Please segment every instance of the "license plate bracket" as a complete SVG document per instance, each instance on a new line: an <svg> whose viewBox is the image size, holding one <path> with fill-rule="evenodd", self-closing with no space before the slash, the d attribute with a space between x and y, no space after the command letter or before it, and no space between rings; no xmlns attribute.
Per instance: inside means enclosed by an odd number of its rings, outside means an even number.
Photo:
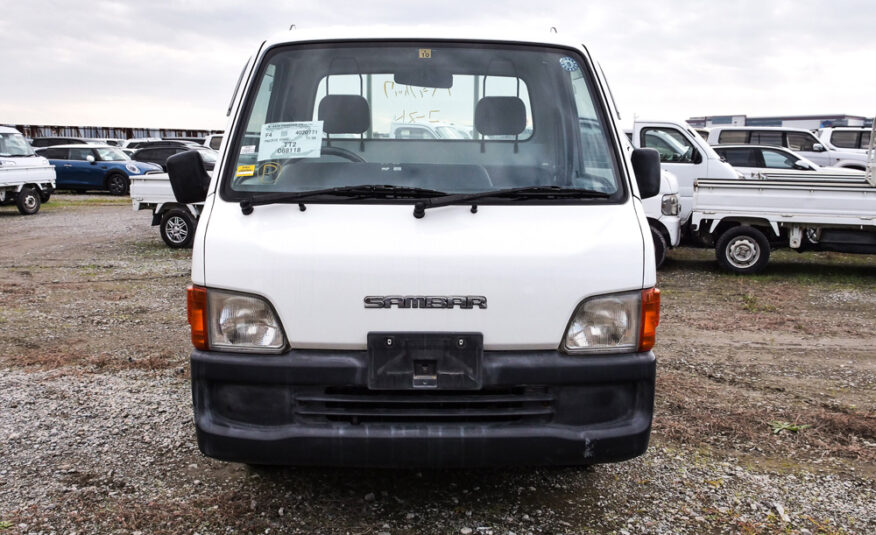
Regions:
<svg viewBox="0 0 876 535"><path fill-rule="evenodd" d="M475 390L482 388L482 371L483 337L481 333L425 332L371 332L367 334L368 354L368 388L375 390Z"/></svg>

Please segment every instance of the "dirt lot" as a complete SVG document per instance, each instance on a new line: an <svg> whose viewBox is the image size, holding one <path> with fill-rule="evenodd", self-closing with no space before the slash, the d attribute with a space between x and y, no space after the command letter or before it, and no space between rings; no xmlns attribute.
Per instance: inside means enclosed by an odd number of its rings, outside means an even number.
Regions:
<svg viewBox="0 0 876 535"><path fill-rule="evenodd" d="M660 277L664 306L657 347L659 367L656 413L651 447L645 456L629 462L583 469L531 469L434 472L314 469L258 469L209 460L198 453L194 438L187 368L188 341L184 290L188 280L189 252L166 249L146 212L133 212L127 199L79 195L54 197L36 217L20 217L12 206L0 208L3 247L0 256L0 533L473 533L875 533L876 521L876 257L779 253L763 276L742 278L718 272L711 251L687 249L673 251Z"/></svg>

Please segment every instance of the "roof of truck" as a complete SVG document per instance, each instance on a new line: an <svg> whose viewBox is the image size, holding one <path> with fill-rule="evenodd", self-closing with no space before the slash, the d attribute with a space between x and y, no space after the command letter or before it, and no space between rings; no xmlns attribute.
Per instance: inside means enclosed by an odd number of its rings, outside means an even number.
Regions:
<svg viewBox="0 0 876 535"><path fill-rule="evenodd" d="M504 25L496 29L486 29L482 27L442 27L430 25L416 25L394 26L371 25L367 26L330 26L314 28L294 28L273 36L265 42L266 46L285 43L331 41L372 40L408 40L423 41L444 40L489 41L555 45L567 47L581 47L581 41L570 34L558 31L554 33L549 27L524 27L510 28Z"/></svg>

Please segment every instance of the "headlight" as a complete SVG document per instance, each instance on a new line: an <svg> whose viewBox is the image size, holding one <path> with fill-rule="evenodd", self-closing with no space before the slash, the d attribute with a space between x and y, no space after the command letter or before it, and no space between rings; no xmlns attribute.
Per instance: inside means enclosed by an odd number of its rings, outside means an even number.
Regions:
<svg viewBox="0 0 876 535"><path fill-rule="evenodd" d="M137 166L131 163L128 163L124 165L128 171L134 174L138 174L141 172L140 171L137 167Z"/></svg>
<svg viewBox="0 0 876 535"><path fill-rule="evenodd" d="M680 205L678 197L676 194L667 194L662 197L661 207L661 211L663 215L671 216L675 216L679 214L680 210Z"/></svg>
<svg viewBox="0 0 876 535"><path fill-rule="evenodd" d="M192 286L189 290L189 321L192 327L192 337L194 345L199 349L222 350L246 352L262 352L277 353L282 351L286 345L284 333L279 321L270 304L260 297Z"/></svg>
<svg viewBox="0 0 876 535"><path fill-rule="evenodd" d="M563 348L566 352L574 354L585 353L622 353L636 351L649 351L654 344L659 316L659 290L655 288L645 290L614 294L590 298L579 304L570 321L563 342Z"/></svg>

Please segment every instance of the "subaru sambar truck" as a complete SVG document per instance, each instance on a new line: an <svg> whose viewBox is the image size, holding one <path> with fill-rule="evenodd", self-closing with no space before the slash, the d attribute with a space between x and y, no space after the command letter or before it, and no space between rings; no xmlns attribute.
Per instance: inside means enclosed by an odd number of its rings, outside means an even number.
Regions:
<svg viewBox="0 0 876 535"><path fill-rule="evenodd" d="M405 466L580 465L626 460L647 449L653 412L656 362L653 350L659 313L653 243L641 200L658 194L661 179L658 153L650 149L624 150L605 82L585 47L555 34L529 36L349 29L308 32L295 30L262 44L244 69L230 107L225 143L212 178L195 152L178 153L167 161L177 202L204 204L193 246L192 283L187 295L192 340L191 377L197 439L202 453L213 458L259 465ZM389 135L393 123L432 120L472 129L472 138L401 139Z"/></svg>

